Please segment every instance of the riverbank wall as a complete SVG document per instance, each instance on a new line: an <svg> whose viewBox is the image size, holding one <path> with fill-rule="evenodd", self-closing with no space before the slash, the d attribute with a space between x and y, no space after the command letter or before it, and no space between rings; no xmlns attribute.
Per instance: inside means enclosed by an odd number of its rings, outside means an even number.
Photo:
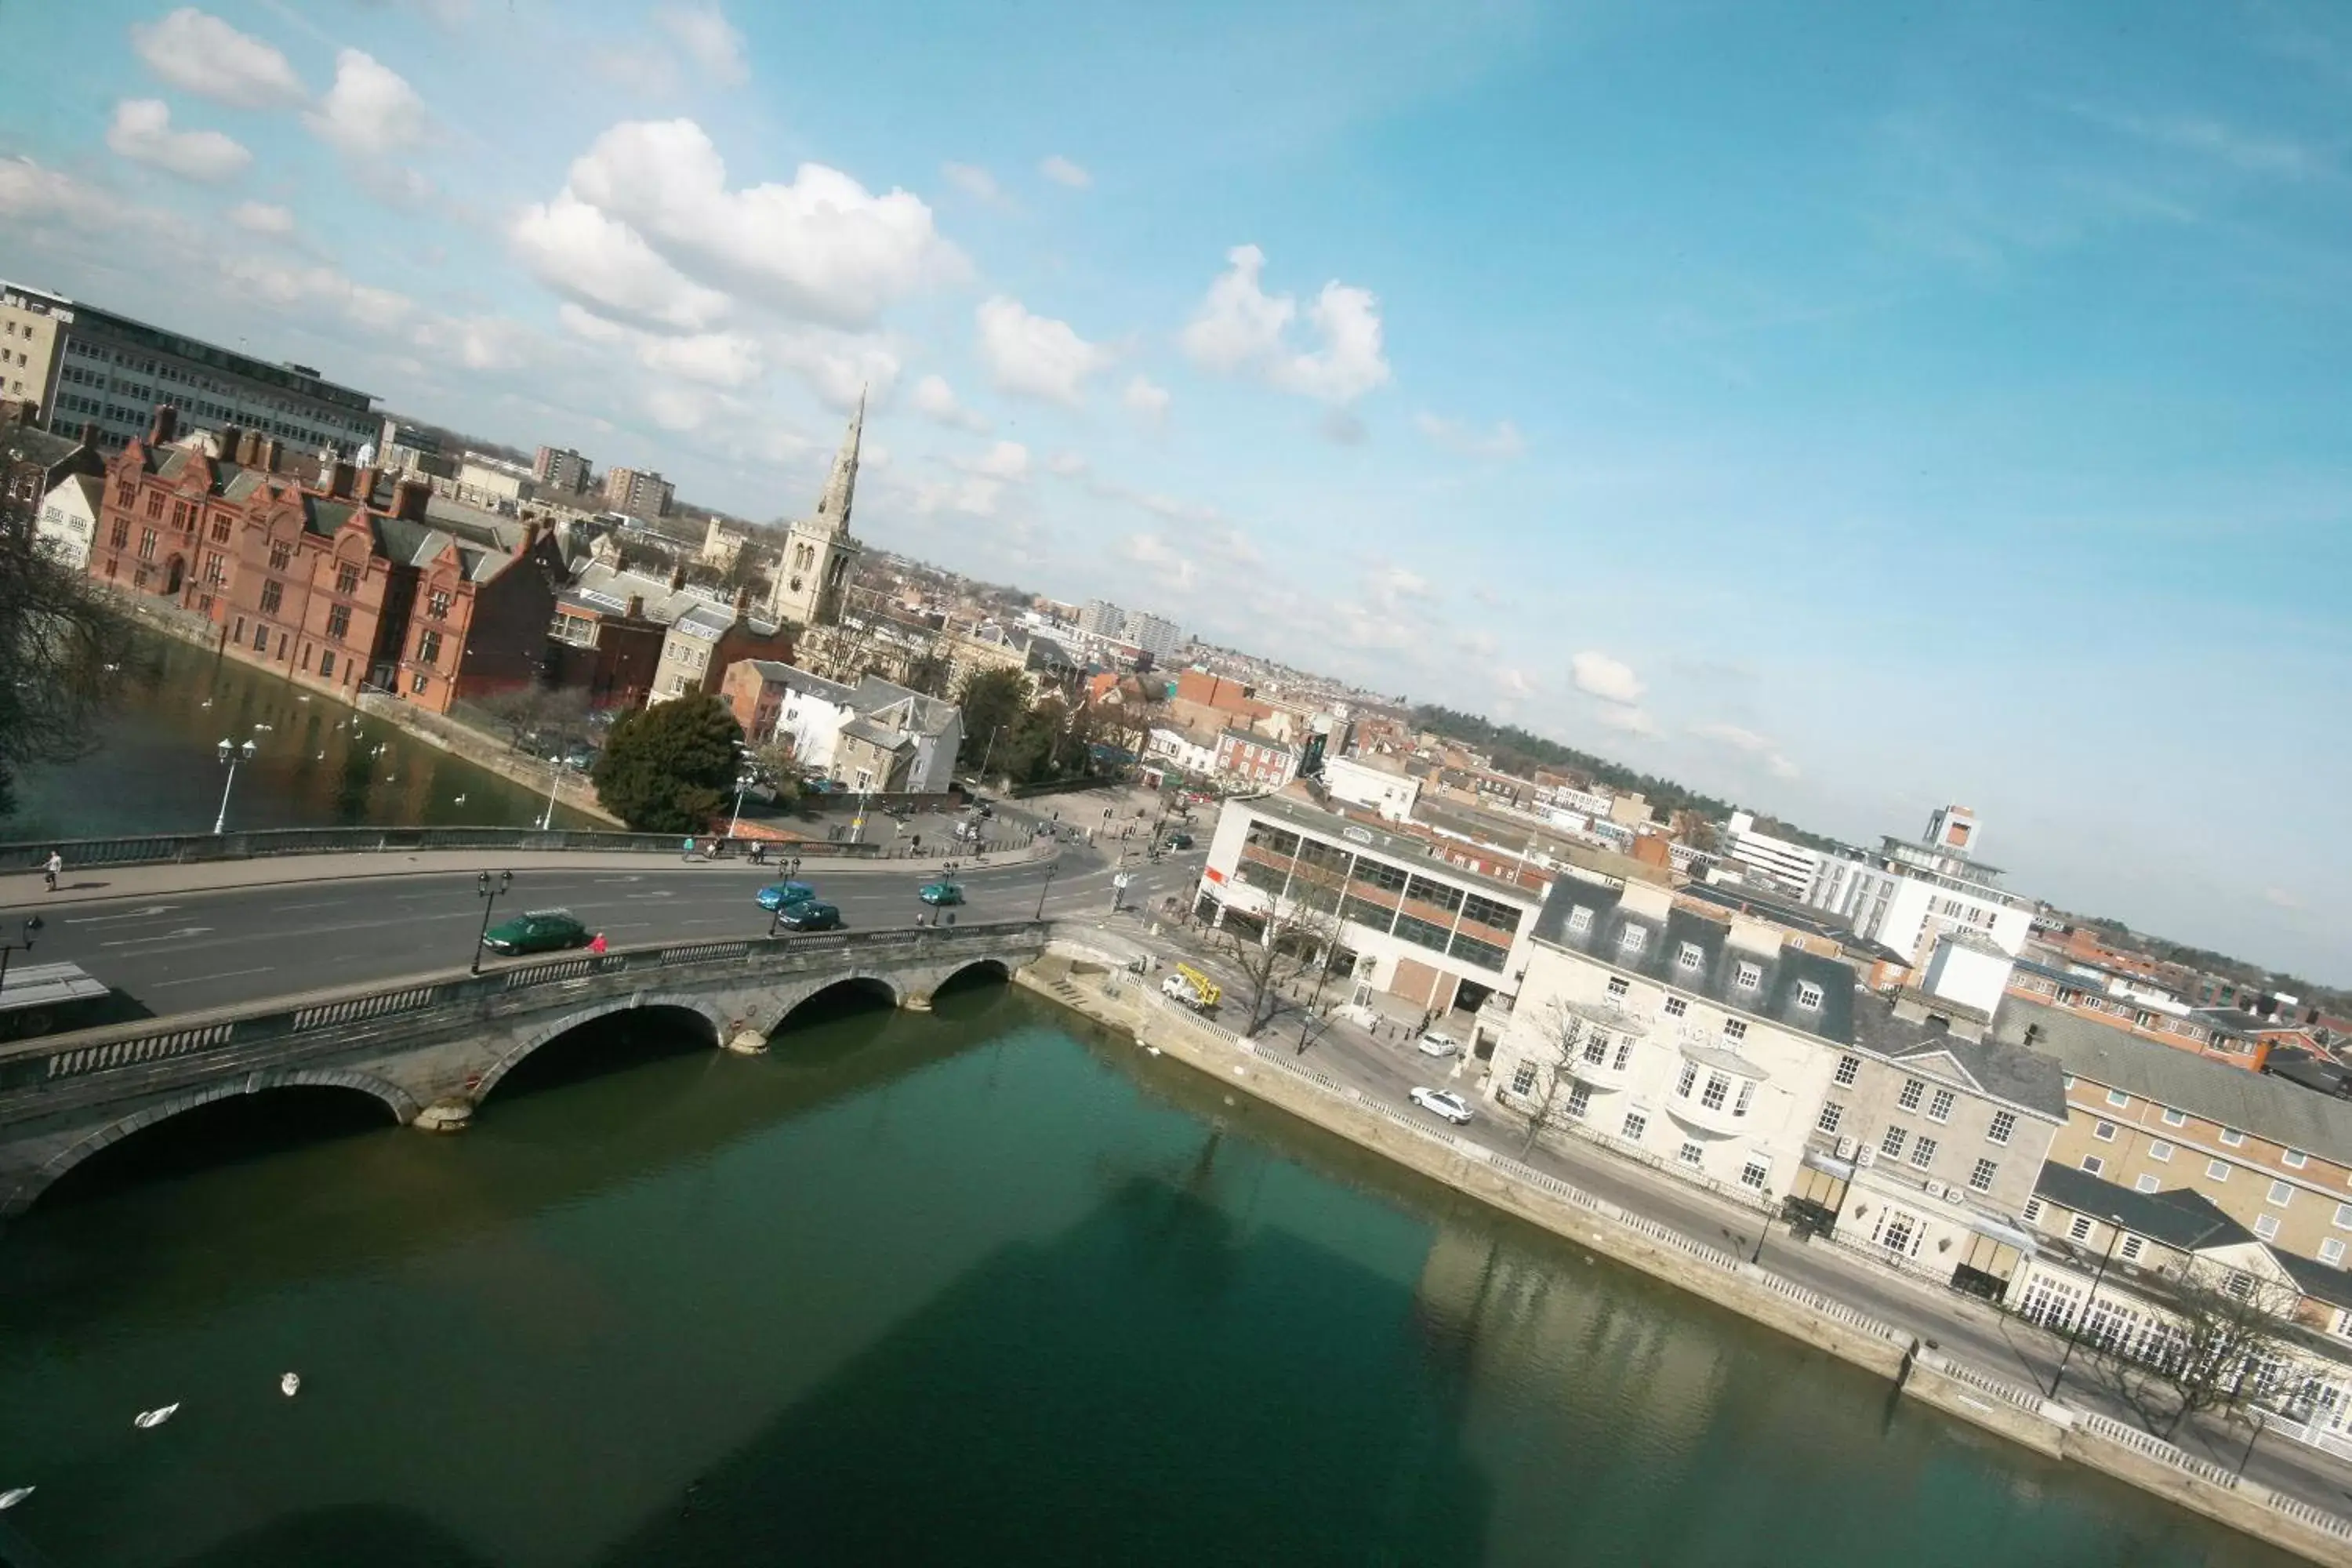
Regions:
<svg viewBox="0 0 2352 1568"><path fill-rule="evenodd" d="M2352 1565L2352 1522L2249 1481L2133 1427L2067 1406L1947 1356L1898 1328L1538 1171L1454 1137L1275 1053L1262 1054L1230 1031L1166 1000L1124 971L1129 951L1057 937L1046 958L1017 973L1017 984L1317 1127L1373 1151L1432 1180L1894 1382L1901 1394L2052 1458L2079 1463L2318 1563Z"/></svg>

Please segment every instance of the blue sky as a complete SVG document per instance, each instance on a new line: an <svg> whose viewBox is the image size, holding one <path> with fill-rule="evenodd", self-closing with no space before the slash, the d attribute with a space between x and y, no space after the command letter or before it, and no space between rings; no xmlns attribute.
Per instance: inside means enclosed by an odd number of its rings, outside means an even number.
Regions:
<svg viewBox="0 0 2352 1568"><path fill-rule="evenodd" d="M2352 977L2335 895L2352 872L2352 838L2327 829L2352 778L2343 693L2352 683L2352 13L2323 0L1910 7L1718 4L1049 5L221 0L210 5L24 6L0 78L0 273L325 369L407 411L526 447L545 441L670 473L688 497L763 519L805 510L858 386L875 398L858 531L877 543L1070 598L1109 595L1220 639L1379 687L1486 711L1847 837L1916 831L1940 801L1972 805L2021 889L2341 984Z"/></svg>

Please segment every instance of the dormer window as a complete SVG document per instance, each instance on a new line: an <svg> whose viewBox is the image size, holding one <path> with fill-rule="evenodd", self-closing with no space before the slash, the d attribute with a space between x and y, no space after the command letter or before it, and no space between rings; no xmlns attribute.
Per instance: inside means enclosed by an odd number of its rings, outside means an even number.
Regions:
<svg viewBox="0 0 2352 1568"><path fill-rule="evenodd" d="M1646 940L1646 930L1638 925L1629 923L1621 930L1620 942L1622 949L1628 953L1638 953L1644 948Z"/></svg>
<svg viewBox="0 0 2352 1568"><path fill-rule="evenodd" d="M1737 966L1736 982L1738 988L1745 990L1753 990L1760 986L1762 976L1760 966L1753 963L1742 962Z"/></svg>
<svg viewBox="0 0 2352 1568"><path fill-rule="evenodd" d="M1800 982L1797 993L1797 1001L1800 1007L1807 1009L1819 1009L1824 999L1824 993L1819 984L1810 982Z"/></svg>
<svg viewBox="0 0 2352 1568"><path fill-rule="evenodd" d="M1686 941L1679 944L1677 955L1677 966L1684 971L1697 971L1703 963L1703 952L1697 944Z"/></svg>
<svg viewBox="0 0 2352 1568"><path fill-rule="evenodd" d="M1592 911L1589 907L1579 906L1572 908L1567 928L1572 933L1582 933L1590 930L1592 921Z"/></svg>

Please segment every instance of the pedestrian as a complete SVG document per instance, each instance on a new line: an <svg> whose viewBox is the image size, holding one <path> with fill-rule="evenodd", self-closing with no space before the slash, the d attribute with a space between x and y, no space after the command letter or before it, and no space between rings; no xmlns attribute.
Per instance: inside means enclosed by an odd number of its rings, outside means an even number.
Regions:
<svg viewBox="0 0 2352 1568"><path fill-rule="evenodd" d="M607 952L607 944L605 935L600 931L594 934L589 945L588 951L592 955L600 956Z"/></svg>
<svg viewBox="0 0 2352 1568"><path fill-rule="evenodd" d="M63 867L61 853L55 847L45 862L44 870L47 892L54 894L58 889Z"/></svg>
<svg viewBox="0 0 2352 1568"><path fill-rule="evenodd" d="M696 849L696 841L693 837L689 836L684 838L682 846L682 859L690 861L694 857Z"/></svg>

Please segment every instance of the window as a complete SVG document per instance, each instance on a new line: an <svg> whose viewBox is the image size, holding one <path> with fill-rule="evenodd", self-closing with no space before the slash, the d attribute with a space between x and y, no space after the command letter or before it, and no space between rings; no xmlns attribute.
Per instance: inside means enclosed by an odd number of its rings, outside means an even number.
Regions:
<svg viewBox="0 0 2352 1568"><path fill-rule="evenodd" d="M270 546L268 558L269 569L274 572L285 572L290 563L291 546L284 542L273 542Z"/></svg>
<svg viewBox="0 0 2352 1568"><path fill-rule="evenodd" d="M1633 1037L1627 1035L1620 1038L1613 1065L1615 1068L1622 1071L1627 1068L1633 1043Z"/></svg>
<svg viewBox="0 0 2352 1568"><path fill-rule="evenodd" d="M1703 952L1697 944L1686 942L1678 944L1677 967L1685 971L1697 971L1703 965Z"/></svg>
<svg viewBox="0 0 2352 1568"><path fill-rule="evenodd" d="M2339 1204L2333 1217L2332 1223L2336 1228L2352 1229L2352 1204Z"/></svg>
<svg viewBox="0 0 2352 1568"><path fill-rule="evenodd" d="M1898 1108L1906 1111L1913 1111L1918 1109L1925 1091L1925 1085L1920 1079L1907 1079L1898 1097Z"/></svg>
<svg viewBox="0 0 2352 1568"><path fill-rule="evenodd" d="M2003 1110L1994 1114L1989 1126L1987 1135L1988 1141L2000 1145L2007 1145L2016 1127L2017 1118L2013 1112Z"/></svg>
<svg viewBox="0 0 2352 1568"><path fill-rule="evenodd" d="M2069 1223L2067 1234L2071 1239L2079 1242L2085 1241L2092 1232L2094 1223L2090 1216L2078 1215Z"/></svg>
<svg viewBox="0 0 2352 1568"><path fill-rule="evenodd" d="M1748 1026L1745 1021L1738 1018L1725 1018L1722 1032L1727 1040L1737 1043L1744 1040L1748 1031Z"/></svg>
<svg viewBox="0 0 2352 1568"><path fill-rule="evenodd" d="M215 518L211 526L210 537L214 542L226 543L229 540L231 535L231 524L228 517L221 516Z"/></svg>
<svg viewBox="0 0 2352 1568"><path fill-rule="evenodd" d="M1916 1168L1926 1169L1932 1163L1937 1146L1936 1139L1922 1136L1916 1140L1912 1148L1910 1162Z"/></svg>
<svg viewBox="0 0 2352 1568"><path fill-rule="evenodd" d="M1756 1085L1753 1079L1742 1079L1740 1091L1734 1105L1734 1116L1744 1117L1748 1112L1753 1101Z"/></svg>
<svg viewBox="0 0 2352 1568"><path fill-rule="evenodd" d="M1678 1150L1677 1158L1681 1163L1696 1168L1702 1164L1704 1152L1702 1145L1694 1142L1685 1142Z"/></svg>
<svg viewBox="0 0 2352 1568"><path fill-rule="evenodd" d="M2210 1160L2206 1171L2206 1175L2209 1180L2218 1183L2227 1182L2230 1167L2224 1163L2218 1160Z"/></svg>
<svg viewBox="0 0 2352 1568"><path fill-rule="evenodd" d="M336 657L332 651L321 651L319 662L319 672L322 678L331 678L335 674Z"/></svg>
<svg viewBox="0 0 2352 1568"><path fill-rule="evenodd" d="M1622 976L1613 976L1608 981L1607 993L1612 998L1622 999L1628 995L1630 987L1626 979Z"/></svg>
<svg viewBox="0 0 2352 1568"><path fill-rule="evenodd" d="M1697 1070L1695 1064L1685 1062L1682 1067L1675 1091L1677 1098L1687 1099L1696 1082Z"/></svg>
<svg viewBox="0 0 2352 1568"><path fill-rule="evenodd" d="M1842 1123L1844 1107L1836 1102L1824 1102L1817 1118L1817 1130L1822 1133L1834 1135Z"/></svg>
<svg viewBox="0 0 2352 1568"><path fill-rule="evenodd" d="M428 595L427 607L429 616L433 618L439 619L446 618L450 611L452 600L450 593L445 590L435 590Z"/></svg>
<svg viewBox="0 0 2352 1568"><path fill-rule="evenodd" d="M2178 1127L2185 1124L2187 1118L2184 1112L2166 1106L2161 1111L2162 1119L2167 1125Z"/></svg>
<svg viewBox="0 0 2352 1568"><path fill-rule="evenodd" d="M2104 1169L2104 1160L2097 1156L2093 1155L2084 1157L2081 1163L2081 1167L2085 1173L2095 1175L2103 1174Z"/></svg>
<svg viewBox="0 0 2352 1568"><path fill-rule="evenodd" d="M2096 1123L2094 1130L2094 1137L2104 1142L2112 1142L2116 1139L2117 1131L2116 1123L2103 1121Z"/></svg>
<svg viewBox="0 0 2352 1568"><path fill-rule="evenodd" d="M2127 1262L2137 1261L2141 1256L2144 1246L2143 1237L2126 1235L2118 1247L2118 1257Z"/></svg>
<svg viewBox="0 0 2352 1568"><path fill-rule="evenodd" d="M2130 1098L2127 1093L2112 1089L2107 1091L2105 1098L2108 1104L2117 1108L2124 1108L2129 1105Z"/></svg>
<svg viewBox="0 0 2352 1568"><path fill-rule="evenodd" d="M1938 1089L1930 1100L1928 1114L1930 1120L1941 1123L1948 1121L1957 1099L1951 1090Z"/></svg>
<svg viewBox="0 0 2352 1568"><path fill-rule="evenodd" d="M1620 945L1626 953L1638 953L1643 950L1646 941L1646 930L1639 925L1629 923L1621 928Z"/></svg>
<svg viewBox="0 0 2352 1568"><path fill-rule="evenodd" d="M1684 1016L1687 1013L1688 1004L1685 998L1671 996L1664 999L1663 1010L1665 1016L1675 1017Z"/></svg>
<svg viewBox="0 0 2352 1568"><path fill-rule="evenodd" d="M1720 1110L1723 1107L1728 1095L1729 1080L1726 1075L1718 1072L1710 1074L1701 1095L1701 1103L1704 1109Z"/></svg>
<svg viewBox="0 0 2352 1568"><path fill-rule="evenodd" d="M2307 1163L2307 1156L2305 1152L2291 1148L2282 1150L2281 1158L2282 1163L2289 1168L2297 1169L2304 1168Z"/></svg>
<svg viewBox="0 0 2352 1568"><path fill-rule="evenodd" d="M2252 1228L2258 1237L2266 1242L2275 1238L2280 1229L2280 1224L2276 1216L2266 1214L2255 1217Z"/></svg>
<svg viewBox="0 0 2352 1568"><path fill-rule="evenodd" d="M2293 1195L2293 1189L2290 1184L2274 1179L2271 1184L2266 1197L2266 1202L2274 1206L2284 1207L2289 1205Z"/></svg>
<svg viewBox="0 0 2352 1568"><path fill-rule="evenodd" d="M159 538L157 531L151 529L142 530L138 553L141 560L150 562L153 561Z"/></svg>
<svg viewBox="0 0 2352 1568"><path fill-rule="evenodd" d="M1537 1068L1531 1064L1523 1062L1515 1068L1511 1082L1512 1093L1525 1097L1532 1092L1537 1075Z"/></svg>
<svg viewBox="0 0 2352 1568"><path fill-rule="evenodd" d="M326 629L330 637L340 640L347 636L350 628L351 614L349 605L336 605L331 607L327 617Z"/></svg>
<svg viewBox="0 0 2352 1568"><path fill-rule="evenodd" d="M1824 994L1821 986L1811 982L1801 982L1798 988L1797 1001L1800 1007L1807 1009L1819 1009L1824 999Z"/></svg>
<svg viewBox="0 0 2352 1568"><path fill-rule="evenodd" d="M110 536L111 547L119 550L127 546L129 539L129 522L124 520L117 520L111 528Z"/></svg>
<svg viewBox="0 0 2352 1568"><path fill-rule="evenodd" d="M1571 910L1567 929L1572 933L1582 933L1590 930L1592 919L1591 909L1578 905Z"/></svg>
<svg viewBox="0 0 2352 1568"><path fill-rule="evenodd" d="M2242 1145L2244 1141L2244 1134L2240 1131L2224 1127L2219 1133L2219 1140L2224 1146L2236 1147Z"/></svg>
<svg viewBox="0 0 2352 1568"><path fill-rule="evenodd" d="M1905 1147L1907 1138L1907 1131L1899 1127L1888 1127L1882 1139L1881 1153L1889 1160L1899 1158Z"/></svg>
<svg viewBox="0 0 2352 1568"><path fill-rule="evenodd" d="M163 517L166 497L160 489L149 492L146 500L145 511L147 518L159 520Z"/></svg>
<svg viewBox="0 0 2352 1568"><path fill-rule="evenodd" d="M360 575L358 566L349 563L338 564L334 592L348 596L357 592Z"/></svg>
<svg viewBox="0 0 2352 1568"><path fill-rule="evenodd" d="M1762 1160L1751 1157L1744 1164L1740 1177L1741 1184L1753 1190L1763 1191L1769 1177L1769 1167Z"/></svg>
<svg viewBox="0 0 2352 1568"><path fill-rule="evenodd" d="M2322 1242L2318 1254L2320 1260L2331 1266L2341 1266L2346 1256L2347 1247L2345 1242L2336 1238L2329 1238Z"/></svg>
<svg viewBox="0 0 2352 1568"><path fill-rule="evenodd" d="M1736 973L1736 984L1742 990L1754 990L1760 986L1762 976L1760 966L1755 963L1744 961L1738 963Z"/></svg>
<svg viewBox="0 0 2352 1568"><path fill-rule="evenodd" d="M1999 1167L1993 1160L1980 1158L1975 1162L1969 1182L1970 1188L1979 1192L1988 1192L1993 1187Z"/></svg>
<svg viewBox="0 0 2352 1568"><path fill-rule="evenodd" d="M2043 1211L2043 1201L2037 1196L2028 1200L2023 1208L2021 1217L2029 1222L2038 1221Z"/></svg>
<svg viewBox="0 0 2352 1568"><path fill-rule="evenodd" d="M1629 1112L1623 1120L1622 1126L1622 1136L1628 1141L1640 1142L1646 1130L1646 1117L1638 1112Z"/></svg>
<svg viewBox="0 0 2352 1568"><path fill-rule="evenodd" d="M265 622L257 622L254 627L253 647L257 651L267 652L269 628Z"/></svg>
<svg viewBox="0 0 2352 1568"><path fill-rule="evenodd" d="M1582 1050L1583 1060L1596 1065L1603 1063L1607 1058L1610 1037L1606 1031L1595 1030L1585 1042Z"/></svg>
<svg viewBox="0 0 2352 1568"><path fill-rule="evenodd" d="M425 674L419 672L415 675L412 681L412 694L422 695L428 691L429 680Z"/></svg>
<svg viewBox="0 0 2352 1568"><path fill-rule="evenodd" d="M436 631L420 631L417 647L417 658L419 662L430 665L437 665L442 645L442 634Z"/></svg>
<svg viewBox="0 0 2352 1568"><path fill-rule="evenodd" d="M2157 1141L2150 1143L2147 1152L2150 1158L2159 1163L2169 1163L2175 1152L2175 1144L2163 1141Z"/></svg>
<svg viewBox="0 0 2352 1568"><path fill-rule="evenodd" d="M2150 1173L2144 1173L2135 1178L2134 1185L2135 1190L2143 1194L2152 1194L2158 1191L2160 1185L2158 1178Z"/></svg>
<svg viewBox="0 0 2352 1568"><path fill-rule="evenodd" d="M1841 1058L1834 1074L1834 1082L1841 1087L1850 1087L1855 1083L1861 1064L1860 1058L1848 1054Z"/></svg>
<svg viewBox="0 0 2352 1568"><path fill-rule="evenodd" d="M282 585L276 579L264 582L259 597L259 608L265 614L275 615L280 608L282 598Z"/></svg>

